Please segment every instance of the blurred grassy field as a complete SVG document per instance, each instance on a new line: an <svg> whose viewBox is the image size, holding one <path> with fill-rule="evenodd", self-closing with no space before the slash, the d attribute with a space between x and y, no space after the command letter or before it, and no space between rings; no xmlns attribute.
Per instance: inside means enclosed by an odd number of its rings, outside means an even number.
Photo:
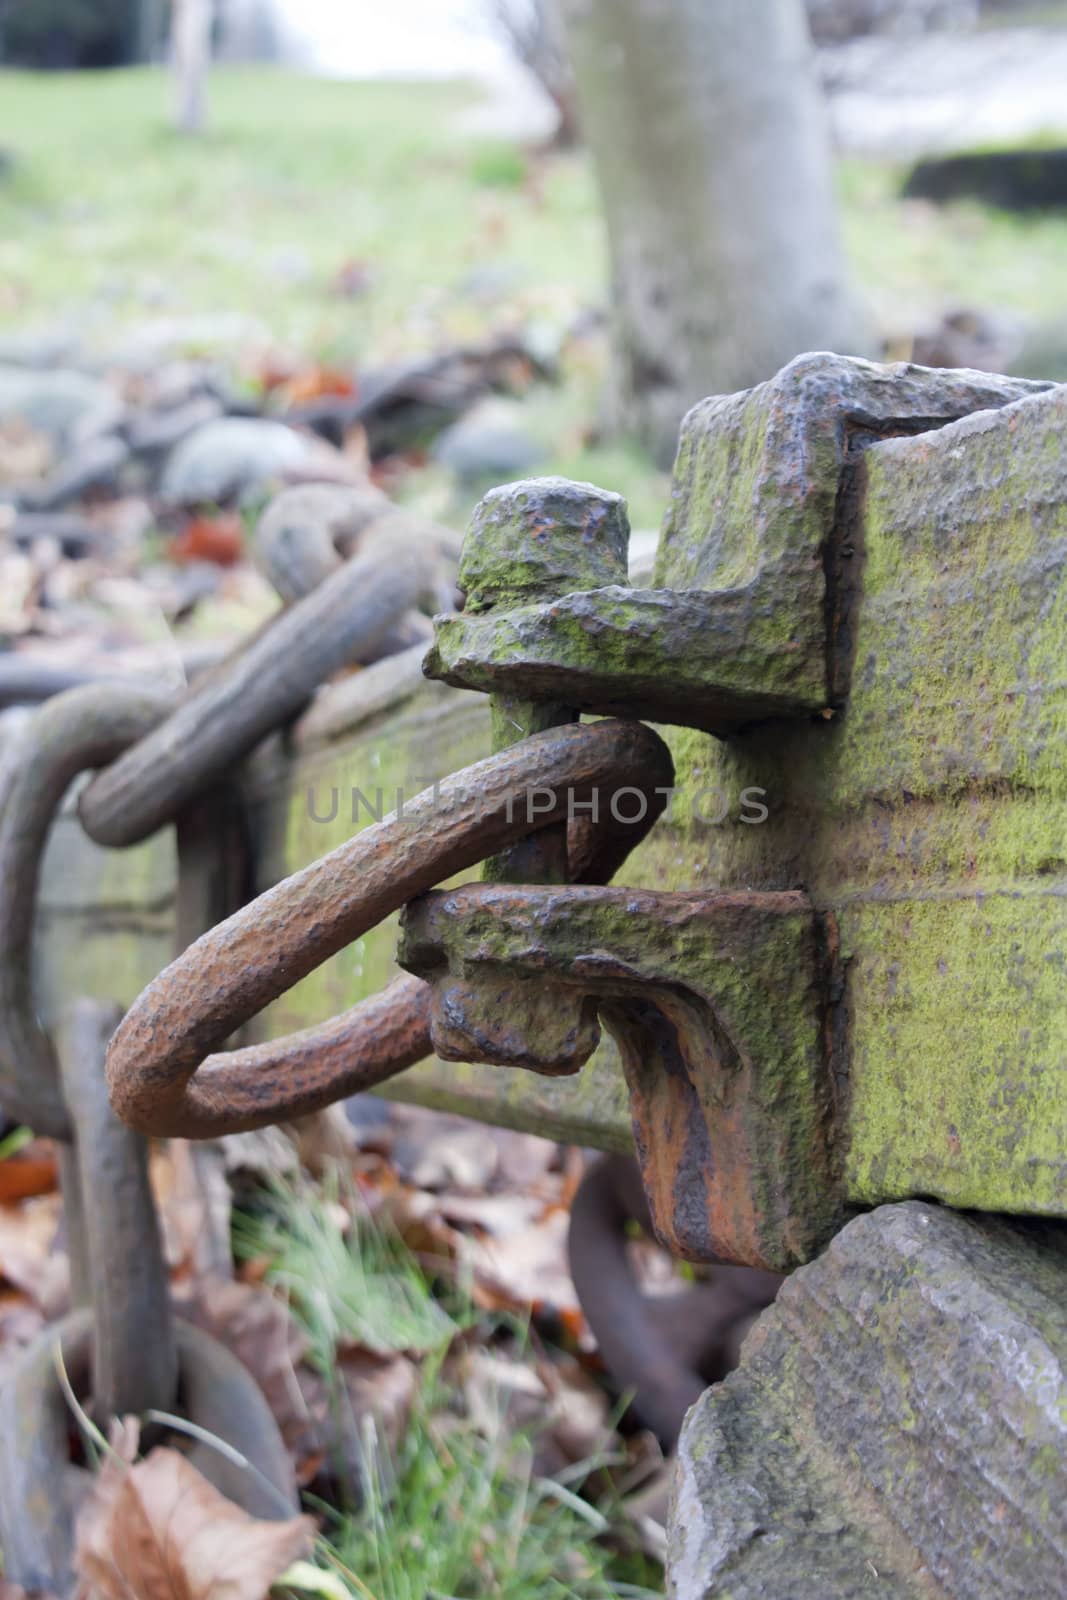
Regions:
<svg viewBox="0 0 1067 1600"><path fill-rule="evenodd" d="M322 81L270 69L217 71L211 82L211 131L198 142L183 141L168 129L169 82L157 69L70 76L0 75L0 142L10 161L0 185L0 331L65 324L105 346L124 325L197 314L242 313L281 345L329 360L369 363L415 354L515 324L534 325L556 342L580 310L605 302L607 266L589 162L582 153L537 157L504 140L470 136L462 125L479 92L466 84ZM854 274L882 334L900 339L954 305L987 307L1036 319L1063 314L1067 221L1064 217L1011 218L965 204L942 211L896 199L900 173L890 165L848 161L839 170L843 225ZM657 522L663 479L630 450L587 448L604 361L596 340L567 347L562 386L536 392L529 402L530 427L550 448L552 469L597 477L631 494L636 524ZM345 267L364 287L348 298L335 291Z"/></svg>

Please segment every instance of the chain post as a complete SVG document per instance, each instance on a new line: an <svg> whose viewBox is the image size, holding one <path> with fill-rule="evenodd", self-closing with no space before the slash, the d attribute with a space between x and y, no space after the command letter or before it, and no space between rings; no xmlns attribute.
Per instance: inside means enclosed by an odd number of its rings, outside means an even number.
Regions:
<svg viewBox="0 0 1067 1600"><path fill-rule="evenodd" d="M576 588L627 582L626 554L630 535L625 503L619 494L558 478L522 481L490 490L475 508L460 565L458 583L466 598L465 613L490 618L494 612L530 602L556 600ZM569 882L566 818L554 825L532 832L483 865L484 881L541 884ZM490 695L492 750L499 753L535 734L578 721L578 710L554 699L503 693ZM528 821L539 788L536 779L526 798ZM427 671L433 676L432 652Z"/></svg>
<svg viewBox="0 0 1067 1600"><path fill-rule="evenodd" d="M56 1046L63 1088L75 1129L77 1188L94 1330L91 1393L94 1408L101 1418L172 1409L177 1390L177 1359L167 1271L149 1178L147 1141L116 1119L107 1097L103 1069L107 1043L122 1010L93 1000L78 1000L64 1015L57 1029Z"/></svg>

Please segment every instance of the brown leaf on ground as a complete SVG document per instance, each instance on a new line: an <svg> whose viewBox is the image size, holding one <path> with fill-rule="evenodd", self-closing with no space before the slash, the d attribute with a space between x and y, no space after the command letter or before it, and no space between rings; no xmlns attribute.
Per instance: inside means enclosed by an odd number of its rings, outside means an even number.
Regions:
<svg viewBox="0 0 1067 1600"><path fill-rule="evenodd" d="M416 1364L403 1355L380 1356L361 1347L347 1347L338 1352L338 1369L343 1385L343 1421L346 1434L350 1429L358 1436L366 1418L373 1418L380 1438L384 1441L390 1455L395 1454L404 1433L418 1385Z"/></svg>
<svg viewBox="0 0 1067 1600"><path fill-rule="evenodd" d="M394 1160L400 1171L418 1188L424 1190L457 1189L478 1192L483 1191L496 1173L498 1165L498 1150L488 1130L474 1123L458 1126L462 1119L454 1118L427 1137L424 1130L416 1125L394 1148Z"/></svg>
<svg viewBox="0 0 1067 1600"><path fill-rule="evenodd" d="M404 1186L383 1194L375 1210L382 1224L390 1227L426 1269L443 1270L458 1259L462 1248L462 1236L441 1219L436 1197Z"/></svg>
<svg viewBox="0 0 1067 1600"><path fill-rule="evenodd" d="M65 1306L69 1292L69 1265L65 1252L55 1248L61 1215L61 1202L57 1193L31 1199L18 1205L0 1205L0 1279L21 1290L48 1316L57 1315Z"/></svg>
<svg viewBox="0 0 1067 1600"><path fill-rule="evenodd" d="M560 1314L579 1307L569 1270L566 1244L569 1219L563 1210L553 1209L536 1222L505 1237L478 1238L462 1235L462 1256L474 1272L477 1288L488 1293L497 1306L510 1306L515 1309L552 1310Z"/></svg>
<svg viewBox="0 0 1067 1600"><path fill-rule="evenodd" d="M559 1147L550 1141L510 1130L474 1124L461 1117L427 1110L418 1106L392 1105L385 1125L375 1143L391 1154L399 1175L420 1189L457 1190L476 1195L489 1188L536 1190L546 1198L556 1198L560 1185L559 1174L551 1170L558 1165Z"/></svg>
<svg viewBox="0 0 1067 1600"><path fill-rule="evenodd" d="M504 1426L509 1433L520 1433L542 1423L549 1405L549 1397L541 1377L532 1366L510 1354L500 1353L475 1346L461 1349L454 1364L455 1375L460 1384L467 1416L475 1428L486 1438L495 1438Z"/></svg>
<svg viewBox="0 0 1067 1600"><path fill-rule="evenodd" d="M552 1141L533 1135L502 1128L491 1127L490 1131L498 1151L498 1184L509 1188L536 1189L547 1193L550 1187L554 1196L558 1196L562 1183L562 1175L558 1170L560 1163L560 1147Z"/></svg>
<svg viewBox="0 0 1067 1600"><path fill-rule="evenodd" d="M450 1224L473 1227L492 1238L508 1240L537 1226L545 1211L544 1201L525 1193L505 1193L473 1195L441 1195L437 1201L439 1213Z"/></svg>
<svg viewBox="0 0 1067 1600"><path fill-rule="evenodd" d="M23 418L15 417L0 424L0 483L7 485L19 485L43 477L52 464L54 453L47 435L36 430Z"/></svg>
<svg viewBox="0 0 1067 1600"><path fill-rule="evenodd" d="M208 1277L228 1278L233 1274L230 1238L231 1191L226 1176L224 1155L215 1141L197 1145L176 1139L152 1150L150 1169L152 1185L161 1225L165 1256L175 1285L190 1282L195 1285Z"/></svg>
<svg viewBox="0 0 1067 1600"><path fill-rule="evenodd" d="M178 1452L161 1447L132 1467L109 1456L77 1518L75 1562L78 1600L264 1600L273 1582L295 1560L309 1553L316 1528L311 1518L300 1517L284 1522L259 1522L224 1497Z"/></svg>
<svg viewBox="0 0 1067 1600"><path fill-rule="evenodd" d="M57 1187L58 1179L55 1147L50 1139L35 1139L15 1153L0 1161L0 1203L11 1204L29 1198L53 1192Z"/></svg>
<svg viewBox="0 0 1067 1600"><path fill-rule="evenodd" d="M342 1106L334 1105L322 1111L297 1119L287 1127L287 1134L296 1152L301 1169L317 1175L327 1172L336 1164L349 1162L353 1151L353 1132L345 1117Z"/></svg>
<svg viewBox="0 0 1067 1600"><path fill-rule="evenodd" d="M452 1368L460 1384L469 1421L487 1438L495 1438L503 1431L511 1434L528 1433L533 1441L535 1471L542 1476L552 1476L575 1463L597 1457L613 1439L608 1423L609 1403L604 1391L572 1360L541 1361L535 1366L514 1351L507 1353L475 1347L460 1350Z"/></svg>
<svg viewBox="0 0 1067 1600"><path fill-rule="evenodd" d="M353 397L356 391L356 384L351 372L324 366L310 366L295 374L286 381L275 386L274 393L282 408L293 408L301 406L323 397Z"/></svg>
<svg viewBox="0 0 1067 1600"><path fill-rule="evenodd" d="M205 1281L185 1314L230 1349L254 1377L274 1415L292 1460L298 1481L304 1486L312 1480L321 1462L328 1407L325 1387L320 1379L302 1363L308 1344L284 1302L269 1289L240 1281Z"/></svg>
<svg viewBox="0 0 1067 1600"><path fill-rule="evenodd" d="M244 525L238 513L221 512L213 516L202 516L191 519L167 547L168 557L175 563L207 562L226 567L236 564L244 556Z"/></svg>
<svg viewBox="0 0 1067 1600"><path fill-rule="evenodd" d="M609 1400L603 1388L582 1367L575 1358L565 1357L556 1361L542 1360L538 1362L538 1371L549 1399L547 1435L562 1458L561 1465L568 1465L589 1459L603 1451L612 1431L608 1428Z"/></svg>

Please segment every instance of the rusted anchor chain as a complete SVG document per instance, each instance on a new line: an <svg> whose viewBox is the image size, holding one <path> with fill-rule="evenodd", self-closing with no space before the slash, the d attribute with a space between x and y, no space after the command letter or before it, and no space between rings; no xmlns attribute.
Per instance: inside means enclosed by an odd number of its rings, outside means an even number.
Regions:
<svg viewBox="0 0 1067 1600"><path fill-rule="evenodd" d="M79 797L79 815L88 835L102 845L123 846L141 842L234 767L268 734L297 714L331 672L364 656L403 613L429 593L433 579L432 558L416 544L376 543L343 567L291 609L272 619L242 648L184 694L172 717L92 781Z"/></svg>
<svg viewBox="0 0 1067 1600"><path fill-rule="evenodd" d="M0 651L0 710L13 706L38 704L76 687L83 687L92 684L126 684L143 680L144 676L157 676L162 682L170 665L189 681L215 666L228 652L212 642L184 650L170 663L163 657L135 666L101 659L90 665L66 666L10 651Z"/></svg>
<svg viewBox="0 0 1067 1600"><path fill-rule="evenodd" d="M91 1396L90 1407L99 1417L173 1410L179 1391L182 1414L252 1462L256 1473L239 1470L227 1456L199 1444L191 1454L195 1465L217 1488L254 1515L270 1519L297 1508L291 1469L273 1414L247 1369L213 1338L172 1318L166 1269L148 1177L146 1141L117 1120L107 1101L102 1058L113 1018L108 1007L85 1000L74 1007L61 1030L59 1053L78 1135L63 1195L75 1282L85 1286L75 1300L89 1302L36 1339L0 1388L0 1536L6 1576L28 1590L67 1595L73 1593L74 1506L68 1493L70 1414L55 1368L57 1346L74 1391Z"/></svg>
<svg viewBox="0 0 1067 1600"><path fill-rule="evenodd" d="M396 509L382 490L370 484L362 486L330 483L291 486L273 497L258 520L253 543L253 559L287 605L308 595L358 551L373 524Z"/></svg>
<svg viewBox="0 0 1067 1600"><path fill-rule="evenodd" d="M711 1382L721 1381L737 1364L742 1340L757 1315L771 1303L783 1279L778 1274L740 1266L716 1266L710 1284L700 1284L670 1295L647 1298L638 1286L628 1248L627 1225L635 1221L649 1237L655 1233L639 1169L633 1157L610 1155L600 1159L587 1171L572 1202L568 1241L569 1264L582 1309L597 1340L600 1353L620 1394L632 1394L634 1411L667 1450L673 1449L686 1413Z"/></svg>
<svg viewBox="0 0 1067 1600"><path fill-rule="evenodd" d="M69 667L40 662L28 657L3 651L0 655L0 708L38 703L74 688L101 681L112 682L121 681L120 673L113 671L96 671L82 667Z"/></svg>
<svg viewBox="0 0 1067 1600"><path fill-rule="evenodd" d="M293 747L298 750L316 746L345 735L371 719L393 709L418 693L436 690L440 694L449 693L443 686L431 684L423 675L422 664L426 654L427 642L421 641L368 667L362 672L349 675L323 690L296 722L292 730ZM432 624L428 623L428 637L432 639Z"/></svg>
<svg viewBox="0 0 1067 1600"><path fill-rule="evenodd" d="M628 832L632 846L663 809L674 776L669 754L657 734L637 723L606 721L551 729L460 772L277 886L207 933L144 990L119 1026L108 1053L108 1085L117 1114L143 1132L201 1138L262 1126L320 1108L401 1071L429 1052L427 992L421 981L401 977L379 994L326 1023L280 1040L214 1056L231 1032L329 958L413 897L536 829L559 822L598 795L602 812L617 789L634 788L646 797L641 823ZM620 847L618 838L593 851L584 839L582 866L594 868Z"/></svg>
<svg viewBox="0 0 1067 1600"><path fill-rule="evenodd" d="M318 586L345 561L360 553L370 540L414 540L432 551L442 570L442 610L451 606L451 585L444 584L444 570L455 572L463 536L397 505L381 490L371 485L311 483L286 488L271 500L258 521L253 544L253 558L286 604L299 600Z"/></svg>
<svg viewBox="0 0 1067 1600"><path fill-rule="evenodd" d="M153 690L113 685L92 685L75 689L46 703L36 712L19 745L20 761L9 781L7 798L0 820L0 1102L6 1111L41 1133L69 1143L74 1132L62 1090L53 1046L40 1022L33 998L32 941L41 859L55 813L72 781L85 771L111 761L156 726L173 703L173 697Z"/></svg>
<svg viewBox="0 0 1067 1600"><path fill-rule="evenodd" d="M99 1414L172 1409L180 1382L183 1411L242 1452L266 1479L219 1471L221 1456L204 1454L204 1473L246 1508L271 1517L296 1505L291 1470L273 1418L249 1373L212 1340L174 1325L143 1139L119 1122L109 1106L103 1074L103 1053L112 1018L94 1002L78 1006L60 1033L58 1056L37 1017L32 994L31 940L40 866L50 824L72 779L93 762L110 759L156 724L168 708L168 699L125 688L93 686L64 694L34 714L0 819L0 1098L38 1128L45 1117L75 1144L61 1156L75 1303L87 1304L92 1315L61 1325L57 1336L74 1340L70 1354ZM72 1531L71 1502L54 1488L66 1479L68 1415L51 1363L57 1330L47 1330L0 1393L0 1537L7 1575L27 1587L69 1593ZM229 887L204 846L203 817L193 812L178 821L179 852L186 857L178 924L187 932L193 920L212 915Z"/></svg>

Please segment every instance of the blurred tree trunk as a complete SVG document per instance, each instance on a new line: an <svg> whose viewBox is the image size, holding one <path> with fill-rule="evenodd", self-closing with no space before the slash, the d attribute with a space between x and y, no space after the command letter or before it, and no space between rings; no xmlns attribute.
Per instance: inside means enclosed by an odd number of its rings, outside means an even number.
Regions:
<svg viewBox="0 0 1067 1600"><path fill-rule="evenodd" d="M492 9L498 31L518 61L533 75L555 106L559 121L552 142L559 148L570 148L581 142L573 75L566 51L559 0L496 0Z"/></svg>
<svg viewBox="0 0 1067 1600"><path fill-rule="evenodd" d="M802 0L564 0L563 8L584 133L594 155L605 210L613 273L615 356L609 422L637 435L665 462L672 456L683 411L706 394L735 391L765 379L796 354L813 349L853 352L863 337L847 289L835 218L829 143Z"/></svg>
<svg viewBox="0 0 1067 1600"><path fill-rule="evenodd" d="M161 47L165 39L165 0L137 0L134 60L143 63L150 63L159 60Z"/></svg>
<svg viewBox="0 0 1067 1600"><path fill-rule="evenodd" d="M206 81L211 55L211 38L213 15L213 0L172 0L173 11L171 44L176 96L176 120L179 131L186 134L197 134L203 130L206 118Z"/></svg>

